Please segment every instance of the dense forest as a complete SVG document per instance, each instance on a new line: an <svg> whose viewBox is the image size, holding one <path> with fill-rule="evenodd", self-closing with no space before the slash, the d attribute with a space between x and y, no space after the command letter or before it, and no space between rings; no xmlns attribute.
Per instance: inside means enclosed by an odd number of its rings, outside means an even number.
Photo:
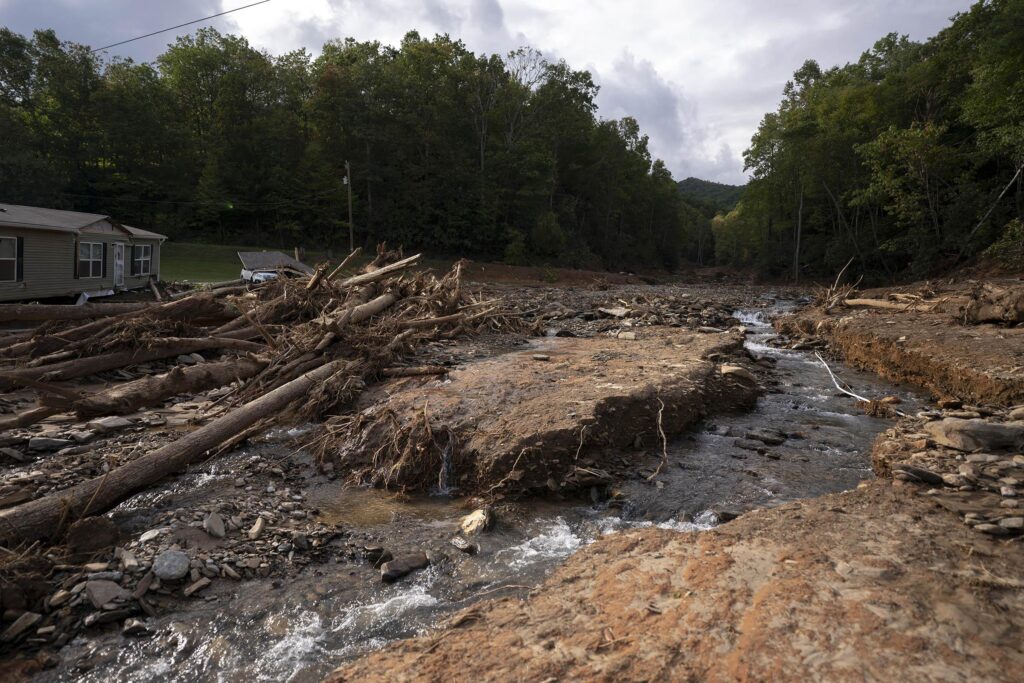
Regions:
<svg viewBox="0 0 1024 683"><path fill-rule="evenodd" d="M601 120L596 115L597 88L589 74L525 48L505 57L475 54L445 35L428 40L411 31L397 47L348 39L328 42L315 60L304 49L275 57L251 47L245 39L206 28L179 39L151 64L103 60L84 46L60 41L52 31L37 31L31 38L0 28L0 201L111 214L124 222L186 239L263 245L348 247L346 162L350 162L354 228L357 244L384 240L431 253L598 268L667 268L711 254L709 218L683 200L668 169L651 154L635 119Z"/></svg>
<svg viewBox="0 0 1024 683"><path fill-rule="evenodd" d="M837 272L851 258L855 269L879 280L926 276L949 269L977 255L996 256L1016 267L1024 267L1024 198L1021 167L1024 162L1024 0L991 0L977 3L932 39L920 44L894 34L882 38L855 63L823 71L815 61L807 61L786 86L780 108L764 117L744 158L752 177L737 208L714 219L715 248L718 261L755 267L768 274L821 275Z"/></svg>

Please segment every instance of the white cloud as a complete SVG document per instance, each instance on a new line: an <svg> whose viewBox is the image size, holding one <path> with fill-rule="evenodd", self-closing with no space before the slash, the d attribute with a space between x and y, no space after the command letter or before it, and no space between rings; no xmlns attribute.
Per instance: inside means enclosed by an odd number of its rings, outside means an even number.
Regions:
<svg viewBox="0 0 1024 683"><path fill-rule="evenodd" d="M598 100L602 117L635 116L650 136L652 153L665 159L676 176L696 175L725 182L744 182L741 156L763 114L776 107L784 83L806 58L815 58L825 67L853 60L887 32L909 33L913 39L924 39L943 27L953 13L969 8L970 0L774 0L647 0L629 3L618 0L424 0L277 0L215 20L218 28L244 34L251 43L277 53L305 46L316 55L325 39L345 37L395 44L411 28L426 36L447 32L476 52L505 52L527 44L552 57L565 58L574 68L590 68L602 90ZM55 0L59 8L33 0L0 0L0 18L15 31L25 32L50 23L66 38L98 45L206 14L239 6L238 0L188 0L172 3L141 3L130 0ZM127 54L153 57L174 35L169 34L125 47Z"/></svg>

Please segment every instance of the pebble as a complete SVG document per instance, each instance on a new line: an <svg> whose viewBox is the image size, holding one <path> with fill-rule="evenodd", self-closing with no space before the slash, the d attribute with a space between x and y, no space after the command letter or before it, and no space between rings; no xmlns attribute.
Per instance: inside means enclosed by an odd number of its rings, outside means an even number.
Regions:
<svg viewBox="0 0 1024 683"><path fill-rule="evenodd" d="M205 577L202 577L184 589L184 595L188 597L201 590L207 587L212 583L210 579Z"/></svg>
<svg viewBox="0 0 1024 683"><path fill-rule="evenodd" d="M165 528L162 528L160 529L155 529L144 532L140 537L139 540L142 543L147 543L158 538L166 531L169 529Z"/></svg>
<svg viewBox="0 0 1024 683"><path fill-rule="evenodd" d="M260 538L266 526L266 521L263 517L259 517L247 533L251 541Z"/></svg>

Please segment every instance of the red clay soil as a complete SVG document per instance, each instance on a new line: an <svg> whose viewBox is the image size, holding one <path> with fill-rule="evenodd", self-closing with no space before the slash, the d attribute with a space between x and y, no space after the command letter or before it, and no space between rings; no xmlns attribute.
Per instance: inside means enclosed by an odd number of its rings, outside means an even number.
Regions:
<svg viewBox="0 0 1024 683"><path fill-rule="evenodd" d="M503 599L476 605L458 614L438 631L392 645L338 669L329 681L661 681L1017 681L1024 666L1024 580L1024 546L979 535L941 511L916 486L878 479L854 491L750 513L708 532L694 533L649 529L608 536L577 554L526 599Z"/></svg>
<svg viewBox="0 0 1024 683"><path fill-rule="evenodd" d="M1012 328L989 324L963 326L947 314L841 308L830 314L814 307L779 320L775 326L792 337L816 337L828 341L830 347L849 363L875 372L893 381L910 383L923 387L939 398L953 397L970 402L1007 406L1024 402L1024 327Z"/></svg>
<svg viewBox="0 0 1024 683"><path fill-rule="evenodd" d="M533 343L528 349L465 364L442 378L393 380L367 391L360 400L360 414L334 422L331 450L338 469L380 485L410 489L432 488L445 478L463 493L523 492L532 489L559 491L610 482L617 467L635 470L643 454L660 453L660 429L667 436L681 432L711 412L746 409L756 400L757 387L751 376L721 374L720 364L738 356L747 361L739 332L702 334L678 328L652 327L629 332L629 337L551 338ZM636 453L636 459L626 460L622 453Z"/></svg>

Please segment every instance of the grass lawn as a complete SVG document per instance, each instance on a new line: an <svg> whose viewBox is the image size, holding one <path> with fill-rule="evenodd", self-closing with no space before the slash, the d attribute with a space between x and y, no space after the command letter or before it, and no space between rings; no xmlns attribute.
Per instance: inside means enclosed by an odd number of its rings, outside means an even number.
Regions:
<svg viewBox="0 0 1024 683"><path fill-rule="evenodd" d="M167 241L162 245L160 277L165 281L218 282L239 278L242 265L237 256L237 251L256 251L272 249L239 245L218 245ZM311 266L325 260L325 254L307 251L305 262ZM287 254L292 254L287 250L280 250Z"/></svg>

